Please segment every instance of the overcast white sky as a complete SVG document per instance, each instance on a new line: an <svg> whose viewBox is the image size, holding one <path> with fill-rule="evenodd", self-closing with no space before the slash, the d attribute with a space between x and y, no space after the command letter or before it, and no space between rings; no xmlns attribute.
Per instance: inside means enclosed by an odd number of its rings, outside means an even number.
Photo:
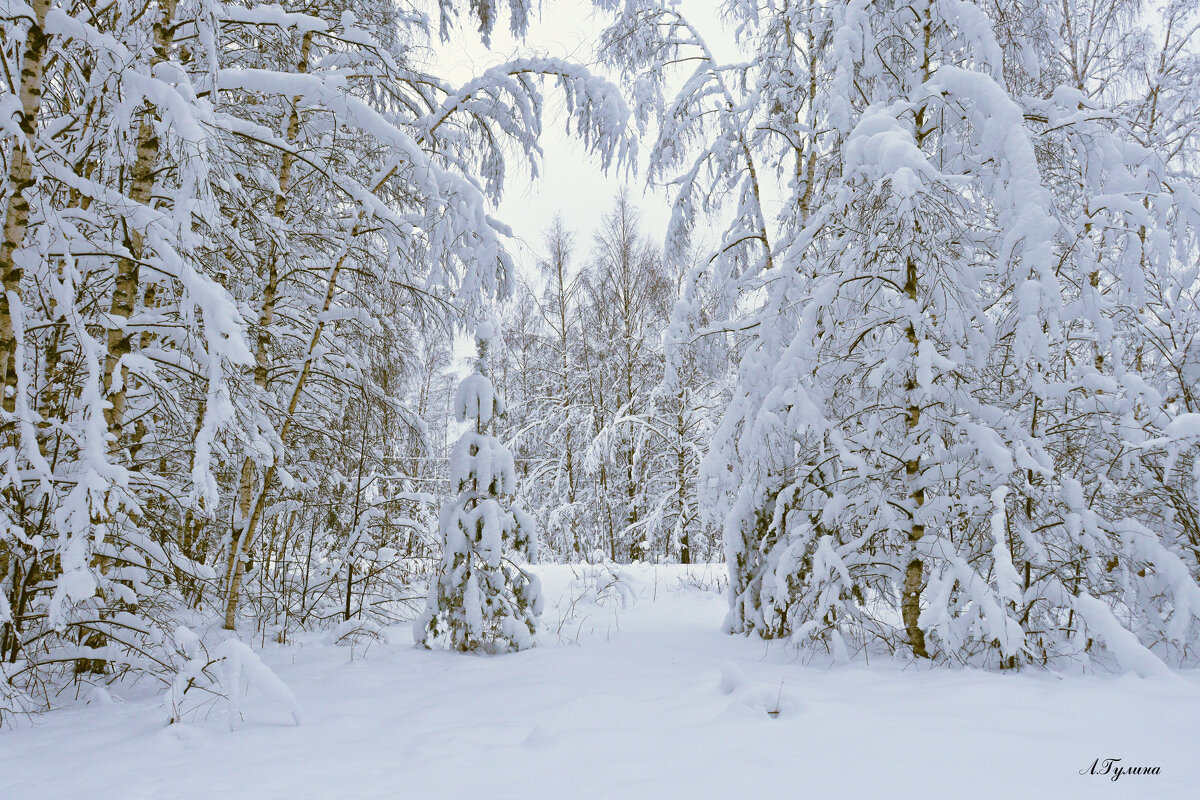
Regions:
<svg viewBox="0 0 1200 800"><path fill-rule="evenodd" d="M512 162L504 200L497 216L513 228L515 236L524 243L513 246L513 254L525 265L533 263L530 251L541 252L541 235L556 211L561 211L569 228L578 232L577 244L585 251L599 217L609 209L614 196L624 183L642 212L645 229L657 242L662 239L670 214L665 194L645 192L642 176L631 176L625 180L615 174L603 175L594 160L564 134L562 117L552 114L547 117L542 145L545 152L540 178L531 183L526 165ZM604 17L594 12L591 0L542 0L542 9L525 42L515 42L507 33L507 20L501 20L489 51L479 44L476 37L464 34L438 49L437 56L445 76L455 82L463 82L487 67L524 55L537 54L566 58L587 65L599 74L605 74L594 63L593 43L604 24ZM681 7L714 44L724 37L714 12L718 0L682 0Z"/></svg>

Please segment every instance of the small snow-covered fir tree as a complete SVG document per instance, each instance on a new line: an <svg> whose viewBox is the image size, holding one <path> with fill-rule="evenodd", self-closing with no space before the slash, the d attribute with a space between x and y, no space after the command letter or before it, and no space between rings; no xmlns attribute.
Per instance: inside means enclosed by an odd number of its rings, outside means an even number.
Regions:
<svg viewBox="0 0 1200 800"><path fill-rule="evenodd" d="M474 371L460 383L455 402L455 415L459 422L470 424L451 451L450 480L455 496L442 507L439 522L444 544L443 560L429 590L426 608L414 627L414 640L428 648L449 647L462 651L506 652L528 648L536 643L536 629L542 606L539 578L511 559L517 552L536 562L537 544L534 519L520 508L504 506L503 499L515 493L516 478L512 454L490 431L494 418L506 412L503 400L496 392L489 377L489 356L495 332L491 323L483 323L476 331L477 358Z"/></svg>

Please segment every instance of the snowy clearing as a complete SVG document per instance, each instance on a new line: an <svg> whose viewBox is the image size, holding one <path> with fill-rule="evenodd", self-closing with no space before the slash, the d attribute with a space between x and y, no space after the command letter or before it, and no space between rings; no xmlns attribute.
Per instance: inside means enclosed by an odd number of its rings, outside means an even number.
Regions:
<svg viewBox="0 0 1200 800"><path fill-rule="evenodd" d="M225 708L202 709L190 722L168 726L160 702L150 697L69 708L0 734L0 798L34 798L280 798L747 798L916 797L978 798L1196 797L1200 696L1195 672L1174 680L1115 676L1004 675L973 670L917 669L896 663L826 667L800 664L785 648L720 632L727 601L717 590L723 567L620 567L622 580L575 578L589 567L541 567L548 602L544 646L496 658L414 648L407 625L388 630L389 642L349 648L318 638L290 647L268 646L262 656L299 698L303 722L293 726L286 708L253 691L241 701L242 719L231 733ZM1121 758L1124 766L1159 766L1158 775L1080 775L1097 759Z"/></svg>

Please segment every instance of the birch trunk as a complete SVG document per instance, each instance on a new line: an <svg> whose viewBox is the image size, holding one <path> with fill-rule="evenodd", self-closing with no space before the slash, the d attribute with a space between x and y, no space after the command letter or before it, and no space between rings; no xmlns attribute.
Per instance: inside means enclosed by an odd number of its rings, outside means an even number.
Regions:
<svg viewBox="0 0 1200 800"><path fill-rule="evenodd" d="M905 389L908 397L905 444L905 483L909 493L911 524L908 536L910 547L914 547L923 537L925 527L920 518L925 499L925 491L922 481L921 446L918 429L921 414L915 365L919 350L919 341L911 317L906 330L906 336L912 349L914 368L907 378ZM924 587L924 565L922 560L914 555L906 566L901 603L902 618L913 654L919 658L929 658L923 631L919 624L921 594ZM918 265L910 255L906 262L905 296L915 308L918 301ZM926 9L924 30L924 54L921 68L922 84L927 84L933 72L929 54L932 35L932 25ZM914 117L914 138L919 149L929 133L926 129L926 107L921 105ZM918 224L914 233L918 240L922 235Z"/></svg>
<svg viewBox="0 0 1200 800"><path fill-rule="evenodd" d="M129 255L118 259L116 276L109 310L112 321L108 333L106 354L102 377L104 390L111 404L103 411L110 438L109 453L114 462L120 458L122 428L127 399L128 381L122 377L118 384L117 377L120 360L131 352L131 335L125 330L125 324L133 312L139 291L139 266L144 253L144 241L141 232L135 229L126 229L125 246ZM152 196L161 145L155 125L157 114L152 107L143 112L136 141L136 159L132 168L129 198L139 205L148 205ZM154 45L150 60L150 72L169 57L172 42L176 0L160 0L161 17L153 25ZM76 661L75 673L102 673L106 664L104 659L84 659ZM106 575L111 565L111 558L98 552L93 558L93 566ZM89 647L100 648L108 642L104 633L92 631L85 641Z"/></svg>
<svg viewBox="0 0 1200 800"><path fill-rule="evenodd" d="M33 147L41 107L43 76L47 50L47 39L44 27L46 16L51 6L50 0L30 0L29 7L32 15L22 57L18 94L20 109L18 124L24 141L14 141L9 166L7 194L8 199L5 211L3 239L0 243L0 279L3 283L3 292L0 296L0 387L8 385L10 371L15 370L16 345L10 297L20 298L22 272L15 259L17 251L22 247L28 229L29 205L25 192L33 187L32 163L27 151Z"/></svg>
<svg viewBox="0 0 1200 800"><path fill-rule="evenodd" d="M924 504L924 488L921 484L921 459L919 453L920 444L917 435L921 412L920 406L915 397L917 386L915 373L908 377L906 389L911 399L907 409L906 422L905 483L908 488L912 521L908 536L910 546L920 541L924 535L924 525L918 521L921 509ZM903 620L913 654L918 657L928 658L923 631L919 626L920 598L924 582L923 561L914 555L906 566L901 607ZM915 304L917 300L917 267L911 257L907 261L907 280L904 288L906 297ZM910 321L906 333L915 360L918 348L918 340L914 326Z"/></svg>
<svg viewBox="0 0 1200 800"><path fill-rule="evenodd" d="M132 338L122 325L132 315L139 292L139 265L144 253L144 241L140 231L131 228L126 235L125 245L130 255L119 259L110 310L114 322L108 333L107 350L103 374L104 390L111 404L105 411L106 424L111 435L110 454L116 456L120 451L120 438L127 399L128 382L123 379L117 385L116 376L121 359L132 351ZM140 205L148 204L151 198L161 145L155 125L157 113L148 109L140 122L136 146L136 160L133 167L129 198ZM160 0L161 17L153 26L154 48L150 62L150 70L167 60L172 42L176 0Z"/></svg>

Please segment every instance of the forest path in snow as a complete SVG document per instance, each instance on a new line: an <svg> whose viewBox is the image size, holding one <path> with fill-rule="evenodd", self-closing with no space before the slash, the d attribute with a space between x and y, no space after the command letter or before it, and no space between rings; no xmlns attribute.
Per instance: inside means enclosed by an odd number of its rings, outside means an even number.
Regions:
<svg viewBox="0 0 1200 800"><path fill-rule="evenodd" d="M626 568L621 582L578 580L579 569L544 566L549 630L543 647L497 658L416 649L407 625L389 629L389 642L351 649L315 637L300 645L267 647L262 657L294 691L303 711L303 724L292 725L287 711L253 692L242 701L242 719L231 732L225 708L202 709L191 722L167 726L161 705L149 697L66 709L0 735L0 798L270 800L488 798L855 798L960 798L965 785L976 798L1193 797L1200 773L1195 757L1200 735L1200 694L1195 673L1174 681L1123 676L1054 677L1044 674L1005 675L878 663L830 668L799 663L786 648L720 633L725 603L705 568L693 568L690 581L679 566ZM1096 759L1121 758L1124 766L1160 766L1159 775L1083 775Z"/></svg>

